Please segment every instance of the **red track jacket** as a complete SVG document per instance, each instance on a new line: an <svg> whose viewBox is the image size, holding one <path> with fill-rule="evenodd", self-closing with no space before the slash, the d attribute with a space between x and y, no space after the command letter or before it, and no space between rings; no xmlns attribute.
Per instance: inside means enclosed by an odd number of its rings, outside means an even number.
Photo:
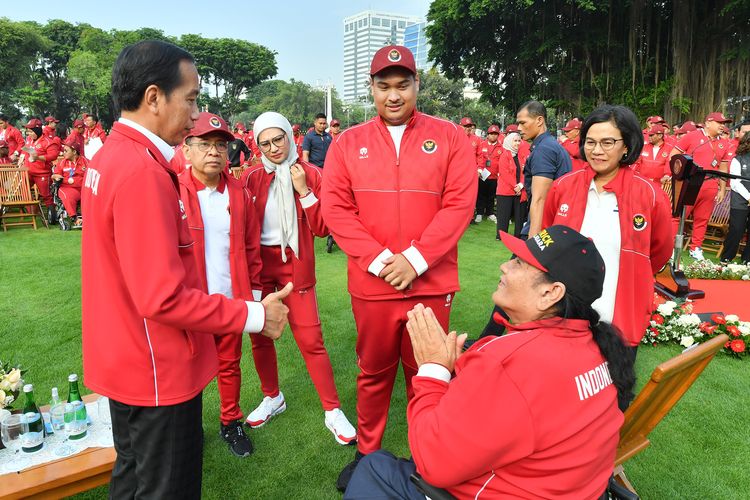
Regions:
<svg viewBox="0 0 750 500"><path fill-rule="evenodd" d="M666 175L671 175L671 171L669 165L670 154L673 146L669 145L665 142L659 149L656 156L653 155L654 148L653 144L647 142L644 146L640 157L634 166L635 170L644 177L659 183L662 177Z"/></svg>
<svg viewBox="0 0 750 500"><path fill-rule="evenodd" d="M16 152L21 153L21 148L24 146L25 140L21 132L16 128L9 124L8 124L5 130L4 140L8 143L9 149L8 155L11 156Z"/></svg>
<svg viewBox="0 0 750 500"><path fill-rule="evenodd" d="M51 145L49 139L44 135L33 142L29 136L23 146L35 149L37 156L45 156L45 160L38 159L32 163L29 159L29 153L23 151L19 154L24 157L24 166L28 168L30 175L41 176L50 175L52 171L52 163L58 157L49 157L55 152Z"/></svg>
<svg viewBox="0 0 750 500"><path fill-rule="evenodd" d="M250 301L254 300L252 290L261 291L260 274L261 269L260 252L260 235L258 223L252 203L252 196L248 190L243 188L238 181L224 170L222 174L224 189L228 189L229 203L228 209L230 216L230 243L229 258L233 297ZM195 243L193 252L203 291L208 292L206 271L204 225L197 193L196 180L192 174L192 169L185 169L179 175L180 198L183 203L192 239Z"/></svg>
<svg viewBox="0 0 750 500"><path fill-rule="evenodd" d="M616 389L611 383L604 359L594 341L587 321L555 318L509 326L509 333L501 337L489 337L471 347L455 364L455 377L449 383L430 377L416 376L412 379L415 393L407 408L409 445L417 470L429 484L444 488L458 498L539 498L596 499L603 493L613 469L620 428L624 419L617 405ZM480 416L487 424L480 427L466 425L467 416Z"/></svg>
<svg viewBox="0 0 750 500"><path fill-rule="evenodd" d="M643 336L650 317L654 286L654 276L668 260L672 252L674 236L671 223L671 206L664 191L657 185L639 175L630 167L621 167L616 177L603 188L616 194L618 206L621 236L620 259L613 322L622 332L627 343L632 346L638 345ZM569 173L556 180L547 195L543 217L543 228L555 224L563 224L577 230L581 228L587 203L588 189L596 173L589 166L584 170Z"/></svg>
<svg viewBox="0 0 750 500"><path fill-rule="evenodd" d="M572 171L584 169L586 165L586 161L580 157L580 135L572 140L566 138L561 144L571 158L572 164Z"/></svg>
<svg viewBox="0 0 750 500"><path fill-rule="evenodd" d="M317 202L308 208L303 209L299 200L299 195L294 191L297 216L299 252L299 258L293 257L292 261L293 271L293 281L296 292L316 285L315 269L314 236L324 237L329 234L321 213L321 203ZM266 172L263 166L259 165L243 172L241 183L254 194L253 201L257 219L261 225L265 212L270 185L276 174ZM315 196L319 198L322 180L322 171L317 167L299 159L298 164L304 169L308 186Z"/></svg>
<svg viewBox="0 0 750 500"><path fill-rule="evenodd" d="M496 192L497 195L510 196L515 196L514 186L516 185L516 166L511 152L503 148L501 156L498 163L498 182ZM523 169L529 155L529 151L524 149L519 148L517 155L520 167L520 183L524 183ZM520 198L522 202L527 200L527 194L524 188Z"/></svg>
<svg viewBox="0 0 750 500"><path fill-rule="evenodd" d="M380 117L344 131L330 147L326 158L321 199L323 216L336 241L348 256L348 288L353 296L364 299L379 300L447 294L458 290L457 243L472 217L477 194L476 155L465 134L453 123L415 111L404 132L398 158L390 134ZM399 292L381 278L368 273L368 267L386 248L395 254L402 252L414 245L426 262L429 269L413 281L409 289Z"/></svg>
<svg viewBox="0 0 750 500"><path fill-rule="evenodd" d="M502 140L500 139L494 144L490 144L487 140L481 141L479 150L478 169L487 168L492 174L486 179L491 180L498 180L498 164L500 157L505 150L502 145ZM490 166L485 165L488 159L490 162Z"/></svg>
<svg viewBox="0 0 750 500"><path fill-rule="evenodd" d="M53 169L53 173L61 175L63 177L62 184L64 186L75 188L79 190L82 188L85 172L88 165L88 160L80 154L75 164L71 161L64 158L60 159ZM69 182L71 179L73 182ZM71 170L73 171L71 175Z"/></svg>
<svg viewBox="0 0 750 500"><path fill-rule="evenodd" d="M122 403L141 406L155 406L176 404L193 398L216 376L218 364L214 339L210 334L238 334L243 331L248 313L245 301L228 299L220 294L208 295L201 291L201 278L196 268L191 237L183 204L179 199L178 179L161 153L146 137L131 127L116 122L107 143L89 164L82 193L83 215L86 221L82 242L82 295L84 376L87 387Z"/></svg>

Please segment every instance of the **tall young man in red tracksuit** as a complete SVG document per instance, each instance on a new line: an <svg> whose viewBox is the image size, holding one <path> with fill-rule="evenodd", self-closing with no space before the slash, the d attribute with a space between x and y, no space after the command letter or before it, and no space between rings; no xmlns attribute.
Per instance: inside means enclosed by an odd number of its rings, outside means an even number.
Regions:
<svg viewBox="0 0 750 500"><path fill-rule="evenodd" d="M194 245L194 255L203 290L210 294L218 293L228 297L258 302L261 297L260 270L261 270L259 228L252 202L252 196L226 169L229 144L235 139L223 118L203 111L181 148L190 166L179 174L180 193ZM243 413L239 405L241 380L242 335L216 335L215 341L219 365L217 381L221 406L220 434L236 457L247 457L254 448L242 428Z"/></svg>
<svg viewBox="0 0 750 500"><path fill-rule="evenodd" d="M419 82L412 53L404 46L385 46L375 53L371 66L371 89L378 115L375 119L344 131L329 149L325 164L321 201L324 220L348 258L348 284L358 335L356 348L360 372L357 379L358 449L354 461L344 468L336 484L339 489L345 488L359 458L380 448L399 360L403 363L408 398L413 396L411 379L417 371L412 349L405 330L406 312L419 302L431 304L442 324L447 327L453 295L458 290L457 243L472 216L476 193L476 156L464 133L452 123L415 111Z"/></svg>
<svg viewBox="0 0 750 500"><path fill-rule="evenodd" d="M82 240L82 294L84 383L92 390L109 397L115 449L117 454L109 489L110 498L200 498L203 442L201 392L217 373L217 356L213 335L257 332L278 339L286 323L287 308L279 301L286 293L275 294L258 303L202 292L184 205L180 201L177 175L169 168L174 146L182 142L198 117L196 100L201 88L193 57L182 49L162 41L144 41L125 47L113 65L112 98L120 117L107 141L87 169L83 190L83 213L86 224Z"/></svg>

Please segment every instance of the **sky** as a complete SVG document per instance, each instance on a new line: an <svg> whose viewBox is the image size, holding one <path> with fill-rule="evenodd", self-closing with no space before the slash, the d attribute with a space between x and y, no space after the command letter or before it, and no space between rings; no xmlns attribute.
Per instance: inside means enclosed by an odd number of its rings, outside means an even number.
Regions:
<svg viewBox="0 0 750 500"><path fill-rule="evenodd" d="M0 16L15 20L34 20L43 24L50 19L61 19L73 23L86 23L105 30L150 27L162 30L165 34L175 36L191 33L213 38L237 38L259 44L277 52L278 79L289 80L293 78L315 86L331 81L341 93L343 86L343 18L369 9L415 16L426 17L431 0L381 0L377 2L362 0L328 0L317 2L295 0L279 1L213 2L142 0L83 2L68 2L39 0L31 10L25 2L12 1L2 2Z"/></svg>

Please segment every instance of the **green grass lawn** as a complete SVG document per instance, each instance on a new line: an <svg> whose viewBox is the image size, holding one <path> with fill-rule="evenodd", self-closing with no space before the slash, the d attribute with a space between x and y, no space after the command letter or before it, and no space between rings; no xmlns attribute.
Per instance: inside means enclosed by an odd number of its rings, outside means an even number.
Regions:
<svg viewBox="0 0 750 500"><path fill-rule="evenodd" d="M207 499L264 498L341 498L333 486L339 470L352 458L355 448L338 446L323 423L323 412L291 334L287 331L278 344L281 388L287 398L288 410L263 428L249 432L257 451L246 460L233 457L218 436L218 397L215 382L204 391L204 419L205 441L203 493ZM748 498L746 481L750 454L750 426L746 425L750 407L748 363L719 354L684 398L651 435L652 446L627 464L626 471L643 498ZM38 401L47 401L51 386L58 386L65 395L67 374L82 371L80 340L80 233L55 230L13 230L0 234L0 358L21 361L29 370L25 379L34 383ZM324 253L324 240L318 240L318 295L326 344L332 360L344 411L355 422L355 330L346 287L345 256L338 248L331 255ZM487 221L477 226L470 226L460 244L460 273L463 290L456 295L451 324L454 329L476 335L484 325L491 307L490 297L498 278L498 264L509 255L494 237L494 225ZM384 446L398 455L408 456L403 379L397 381ZM262 398L246 338L243 370L242 409L249 412ZM637 364L639 385L644 383L655 365L679 353L678 347L640 348ZM106 498L106 486L79 496L83 498ZM467 415L465 425L475 425L475 417Z"/></svg>

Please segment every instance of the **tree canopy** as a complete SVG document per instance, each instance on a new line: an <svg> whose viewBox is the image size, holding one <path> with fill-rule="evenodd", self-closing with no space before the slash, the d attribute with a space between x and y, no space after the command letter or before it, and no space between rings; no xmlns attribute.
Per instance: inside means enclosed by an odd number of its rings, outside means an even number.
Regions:
<svg viewBox="0 0 750 500"><path fill-rule="evenodd" d="M642 116L659 114L674 122L689 118L701 119L710 111L720 110L739 116L746 113L750 102L750 3L746 0L631 0L620 2L609 0L508 0L500 2L491 0L434 0L429 9L427 34L431 44L430 56L451 79L470 77L489 101L513 110L530 98L541 99L567 116L584 114L603 102L625 104Z"/></svg>
<svg viewBox="0 0 750 500"><path fill-rule="evenodd" d="M263 46L243 40L222 38L213 39L194 34L186 34L180 37L167 36L160 30L147 27L131 30L105 30L86 24L73 24L63 20L51 20L43 25L36 22L16 22L0 17L0 30L4 34L0 39L0 110L16 121L23 115L42 117L51 114L69 124L81 111L97 114L107 125L114 120L110 97L111 73L116 57L125 46L146 39L168 41L184 47L194 55L203 85L213 87L214 95L203 93L199 104L227 117L243 108L250 88L276 75L277 69L274 52Z"/></svg>

